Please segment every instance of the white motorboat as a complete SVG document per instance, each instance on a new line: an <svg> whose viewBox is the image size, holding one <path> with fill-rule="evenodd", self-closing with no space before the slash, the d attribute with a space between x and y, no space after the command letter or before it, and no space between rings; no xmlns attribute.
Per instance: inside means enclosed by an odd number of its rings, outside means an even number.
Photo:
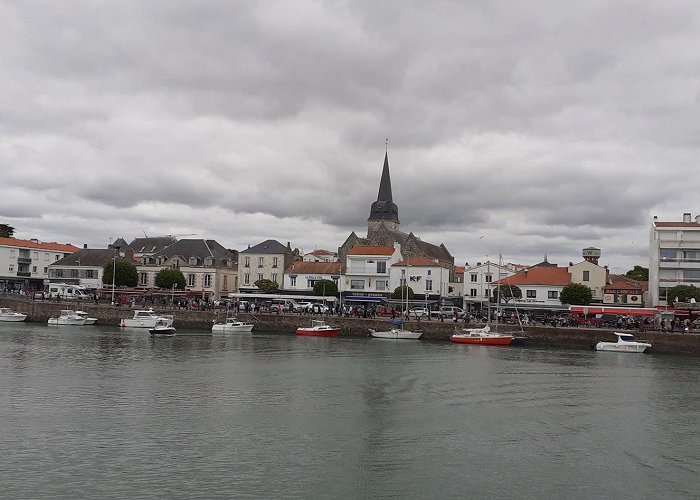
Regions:
<svg viewBox="0 0 700 500"><path fill-rule="evenodd" d="M78 315L72 310L61 310L58 317L50 317L48 320L48 325L70 325L81 326L85 324L85 318Z"/></svg>
<svg viewBox="0 0 700 500"><path fill-rule="evenodd" d="M495 332L491 332L490 326L488 325L481 328L465 328L461 334L455 334L450 337L451 342L457 343L468 344L493 345L510 345L513 340L513 336L509 334Z"/></svg>
<svg viewBox="0 0 700 500"><path fill-rule="evenodd" d="M91 325L95 324L98 320L97 318L91 317L89 316L87 312L83 311L75 311L75 314L85 319L84 325Z"/></svg>
<svg viewBox="0 0 700 500"><path fill-rule="evenodd" d="M234 317L225 319L227 320L223 323L217 323L212 326L212 333L246 333L251 332L254 326L253 324L248 324L240 321Z"/></svg>
<svg viewBox="0 0 700 500"><path fill-rule="evenodd" d="M389 323L399 328L392 328L386 331L377 331L373 329L370 329L370 336L374 338L391 339L395 339L418 340L422 336L423 332L416 332L409 330L405 330L403 327L403 321Z"/></svg>
<svg viewBox="0 0 700 500"><path fill-rule="evenodd" d="M18 322L25 321L28 315L21 313L15 312L9 308L0 308L0 321L11 322Z"/></svg>
<svg viewBox="0 0 700 500"><path fill-rule="evenodd" d="M171 325L173 324L168 324L167 318L162 318L157 320L156 324L153 328L149 328L149 332L151 336L158 337L170 337L176 335L176 329Z"/></svg>
<svg viewBox="0 0 700 500"><path fill-rule="evenodd" d="M643 353L648 348L652 347L652 344L646 341L640 340L636 340L632 334L627 333L613 332L618 337L616 342L606 342L602 341L597 343L595 347L598 351L626 352L639 353Z"/></svg>
<svg viewBox="0 0 700 500"><path fill-rule="evenodd" d="M120 327L141 328L155 328L161 319L168 326L172 326L174 319L172 315L162 314L156 313L152 308L147 310L135 310L132 318L128 318L120 320Z"/></svg>

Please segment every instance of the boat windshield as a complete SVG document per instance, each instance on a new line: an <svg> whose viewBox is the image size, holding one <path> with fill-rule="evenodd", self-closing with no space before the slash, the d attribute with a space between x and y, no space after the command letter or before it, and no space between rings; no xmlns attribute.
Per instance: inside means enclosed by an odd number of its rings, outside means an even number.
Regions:
<svg viewBox="0 0 700 500"><path fill-rule="evenodd" d="M621 341L628 342L633 342L635 341L634 336L627 334L625 335L620 335L619 337Z"/></svg>

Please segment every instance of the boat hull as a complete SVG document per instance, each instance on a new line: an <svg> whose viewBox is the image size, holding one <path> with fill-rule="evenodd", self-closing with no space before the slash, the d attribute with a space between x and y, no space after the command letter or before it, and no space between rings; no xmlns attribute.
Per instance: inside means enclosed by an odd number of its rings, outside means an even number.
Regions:
<svg viewBox="0 0 700 500"><path fill-rule="evenodd" d="M619 352L638 353L642 353L648 348L652 345L645 343L634 343L636 344L629 343L621 344L614 342L598 342L595 347L597 351Z"/></svg>
<svg viewBox="0 0 700 500"><path fill-rule="evenodd" d="M370 330L370 336L374 338L389 339L418 340L422 336L423 332L415 332L404 330L393 329L388 331L378 331Z"/></svg>
<svg viewBox="0 0 700 500"><path fill-rule="evenodd" d="M171 327L158 327L149 329L150 335L156 337L168 337L175 336L176 332L175 328Z"/></svg>
<svg viewBox="0 0 700 500"><path fill-rule="evenodd" d="M85 324L85 320L81 318L80 319L60 318L49 318L48 325L59 326L64 326L68 325L77 326L81 326Z"/></svg>
<svg viewBox="0 0 700 500"><path fill-rule="evenodd" d="M242 325L213 325L212 329L212 333L248 333L252 332L254 325L250 324L246 324Z"/></svg>
<svg viewBox="0 0 700 500"><path fill-rule="evenodd" d="M5 322L21 322L26 320L27 315L26 315L18 313L17 314L0 316L0 321Z"/></svg>
<svg viewBox="0 0 700 500"><path fill-rule="evenodd" d="M328 337L335 337L339 336L340 332L340 328L324 329L316 329L312 328L299 328L295 331L296 335L305 336Z"/></svg>
<svg viewBox="0 0 700 500"><path fill-rule="evenodd" d="M149 318L145 319L122 319L120 322L120 327L133 328L154 328L159 320L159 318L154 318L152 319ZM166 317L166 322L170 327L174 321L171 319Z"/></svg>
<svg viewBox="0 0 700 500"><path fill-rule="evenodd" d="M513 337L509 336L499 336L481 337L463 336L459 335L455 335L450 338L451 342L463 344L486 345L509 345L513 342Z"/></svg>

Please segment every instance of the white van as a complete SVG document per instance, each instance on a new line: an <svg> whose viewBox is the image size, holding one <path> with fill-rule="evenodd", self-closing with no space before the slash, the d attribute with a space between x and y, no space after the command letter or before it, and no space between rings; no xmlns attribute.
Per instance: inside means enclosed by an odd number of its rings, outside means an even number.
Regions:
<svg viewBox="0 0 700 500"><path fill-rule="evenodd" d="M298 310L299 304L295 301L291 299L273 299L271 302L270 311L279 313L282 312L292 312Z"/></svg>
<svg viewBox="0 0 700 500"><path fill-rule="evenodd" d="M45 292L46 296L50 298L73 299L78 299L87 300L91 299L91 296L87 294L84 287L77 285L62 283L51 283L46 286Z"/></svg>

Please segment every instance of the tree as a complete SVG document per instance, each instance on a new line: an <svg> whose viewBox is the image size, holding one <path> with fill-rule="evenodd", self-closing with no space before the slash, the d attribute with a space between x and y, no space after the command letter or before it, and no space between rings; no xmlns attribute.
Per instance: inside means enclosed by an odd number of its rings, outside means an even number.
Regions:
<svg viewBox="0 0 700 500"><path fill-rule="evenodd" d="M694 298L696 302L700 302L700 289L692 285L679 285L672 288L667 291L667 303L671 304L677 300L679 302L689 302L691 298Z"/></svg>
<svg viewBox="0 0 700 500"><path fill-rule="evenodd" d="M633 269L624 274L626 276L638 281L648 281L649 277L649 269L638 265L635 265Z"/></svg>
<svg viewBox="0 0 700 500"><path fill-rule="evenodd" d="M178 289L185 289L186 285L185 277L179 269L168 268L164 268L157 273L155 279L155 283L158 288L171 289L174 287Z"/></svg>
<svg viewBox="0 0 700 500"><path fill-rule="evenodd" d="M279 289L279 285L275 282L267 279L262 279L254 282L254 285L260 289L264 293L274 293Z"/></svg>
<svg viewBox="0 0 700 500"><path fill-rule="evenodd" d="M138 282L138 275L136 267L132 263L121 260L117 260L116 263L112 262L107 263L104 268L103 279L103 284L110 285L113 283L113 272L115 266L116 268L116 272L114 282L115 286L135 287Z"/></svg>
<svg viewBox="0 0 700 500"><path fill-rule="evenodd" d="M338 288L334 281L323 279L315 282L313 290L315 295L320 296L337 296L338 292Z"/></svg>
<svg viewBox="0 0 700 500"><path fill-rule="evenodd" d="M0 224L0 237L3 237L12 238L14 234L15 228L6 224Z"/></svg>
<svg viewBox="0 0 700 500"><path fill-rule="evenodd" d="M563 288L560 294L560 301L562 304L575 305L589 305L593 297L592 290L586 285L575 283L571 283Z"/></svg>
<svg viewBox="0 0 700 500"><path fill-rule="evenodd" d="M522 292L520 288L514 285L497 285L493 292L493 302L497 302L502 299L502 302L508 303L512 299L522 299ZM500 293L502 288L502 294L499 298Z"/></svg>
<svg viewBox="0 0 700 500"><path fill-rule="evenodd" d="M411 299L414 297L414 293L411 287L407 285L401 285L394 290L393 294L393 298L398 299L406 298Z"/></svg>

